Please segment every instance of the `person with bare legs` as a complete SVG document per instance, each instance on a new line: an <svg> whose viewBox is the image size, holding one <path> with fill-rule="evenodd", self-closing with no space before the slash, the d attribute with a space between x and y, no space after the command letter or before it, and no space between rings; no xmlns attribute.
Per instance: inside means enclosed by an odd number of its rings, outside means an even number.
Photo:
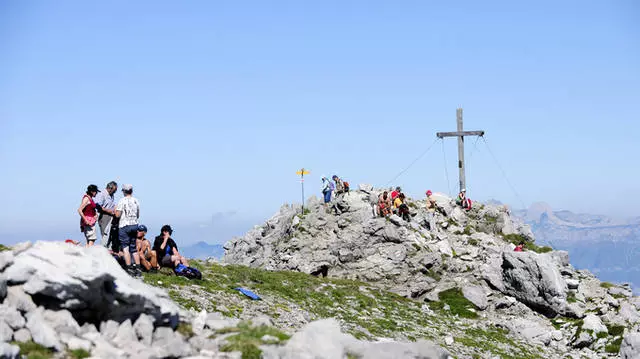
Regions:
<svg viewBox="0 0 640 359"><path fill-rule="evenodd" d="M95 229L97 220L96 205L94 199L99 191L97 185L92 184L87 187L87 191L83 196L80 207L78 208L78 212L81 218L80 225L81 232L85 235L87 247L94 245L97 238Z"/></svg>
<svg viewBox="0 0 640 359"><path fill-rule="evenodd" d="M170 225L164 225L161 229L161 234L155 238L154 245L154 250L156 253L158 258L161 258L160 262L160 266L174 268L181 264L188 267L189 264L186 258L179 253L177 244L171 237L173 231Z"/></svg>
<svg viewBox="0 0 640 359"><path fill-rule="evenodd" d="M140 263L140 259L137 250L136 243L138 230L140 210L138 200L132 196L133 188L131 184L124 184L122 190L124 197L118 201L116 208L116 215L119 219L119 234L120 246L123 253L126 266L126 271L132 276L137 277L141 277L141 271L139 267Z"/></svg>

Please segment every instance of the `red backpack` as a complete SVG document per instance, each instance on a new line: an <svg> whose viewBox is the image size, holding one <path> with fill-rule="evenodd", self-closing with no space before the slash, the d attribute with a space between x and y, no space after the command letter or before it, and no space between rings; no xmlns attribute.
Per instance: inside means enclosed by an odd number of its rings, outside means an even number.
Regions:
<svg viewBox="0 0 640 359"><path fill-rule="evenodd" d="M345 192L349 192L350 187L348 182L344 181L343 180L344 190Z"/></svg>

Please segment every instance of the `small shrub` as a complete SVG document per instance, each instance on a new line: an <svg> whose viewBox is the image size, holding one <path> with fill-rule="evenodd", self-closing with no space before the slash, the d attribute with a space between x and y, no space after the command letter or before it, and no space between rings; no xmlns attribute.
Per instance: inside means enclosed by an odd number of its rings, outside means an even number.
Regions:
<svg viewBox="0 0 640 359"><path fill-rule="evenodd" d="M478 317L477 313L469 309L475 309L475 306L467 299L464 296L459 288L453 288L439 293L438 296L443 308L445 304L449 305L451 313L460 317L473 319Z"/></svg>
<svg viewBox="0 0 640 359"><path fill-rule="evenodd" d="M467 235L471 235L473 232L473 228L471 226L467 225L464 229L463 234Z"/></svg>
<svg viewBox="0 0 640 359"><path fill-rule="evenodd" d="M83 349L75 349L77 350L72 350L68 352L69 356L74 359L83 359L88 358L91 356L90 353Z"/></svg>
<svg viewBox="0 0 640 359"><path fill-rule="evenodd" d="M609 337L608 336L608 333L606 332L599 332L595 335L600 339Z"/></svg>
<svg viewBox="0 0 640 359"><path fill-rule="evenodd" d="M524 236L520 234L509 234L507 235L503 235L503 239L508 242L513 243L511 244L517 245L522 241L525 245L525 249L531 251L538 253L545 253L550 252L554 249L548 246L539 247L534 242L530 241Z"/></svg>
<svg viewBox="0 0 640 359"><path fill-rule="evenodd" d="M191 324L180 322L175 330L187 338L188 338L194 335Z"/></svg>
<svg viewBox="0 0 640 359"><path fill-rule="evenodd" d="M467 241L467 243L470 245L477 246L479 244L478 240L472 238Z"/></svg>
<svg viewBox="0 0 640 359"><path fill-rule="evenodd" d="M601 282L600 285L600 287L607 289L614 287L616 286L612 283L608 282Z"/></svg>
<svg viewBox="0 0 640 359"><path fill-rule="evenodd" d="M576 303L577 301L576 294L572 291L570 291L567 295L567 302L570 303Z"/></svg>
<svg viewBox="0 0 640 359"><path fill-rule="evenodd" d="M11 248L2 244L0 244L0 252L5 251L10 251L11 249Z"/></svg>

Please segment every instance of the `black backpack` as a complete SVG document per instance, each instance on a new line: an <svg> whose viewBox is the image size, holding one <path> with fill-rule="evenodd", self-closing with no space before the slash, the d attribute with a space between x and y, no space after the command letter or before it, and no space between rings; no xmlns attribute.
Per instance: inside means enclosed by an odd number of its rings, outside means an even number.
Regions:
<svg viewBox="0 0 640 359"><path fill-rule="evenodd" d="M188 267L181 264L180 264L174 268L174 272L177 276L181 276L185 277L189 279L196 279L201 280L202 276L201 272L197 269L192 267Z"/></svg>

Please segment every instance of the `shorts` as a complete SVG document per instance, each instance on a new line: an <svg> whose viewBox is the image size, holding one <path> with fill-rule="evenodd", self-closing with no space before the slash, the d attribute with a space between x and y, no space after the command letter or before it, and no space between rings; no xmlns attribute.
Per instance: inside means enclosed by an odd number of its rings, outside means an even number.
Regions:
<svg viewBox="0 0 640 359"><path fill-rule="evenodd" d="M138 225L136 224L134 225L130 225L119 228L119 232L120 248L122 250L128 247L129 249L129 253L133 254L137 252L136 243L137 235L137 231Z"/></svg>
<svg viewBox="0 0 640 359"><path fill-rule="evenodd" d="M88 242L92 241L96 241L97 239L95 224L93 226L89 226L85 225L82 230L83 234L84 234L87 241Z"/></svg>
<svg viewBox="0 0 640 359"><path fill-rule="evenodd" d="M161 266L164 267L173 267L174 264L172 260L171 259L171 255L166 255L162 258L161 262Z"/></svg>
<svg viewBox="0 0 640 359"><path fill-rule="evenodd" d="M329 203L331 200L331 193L333 192L329 191L325 191L327 192L324 192L324 203Z"/></svg>

